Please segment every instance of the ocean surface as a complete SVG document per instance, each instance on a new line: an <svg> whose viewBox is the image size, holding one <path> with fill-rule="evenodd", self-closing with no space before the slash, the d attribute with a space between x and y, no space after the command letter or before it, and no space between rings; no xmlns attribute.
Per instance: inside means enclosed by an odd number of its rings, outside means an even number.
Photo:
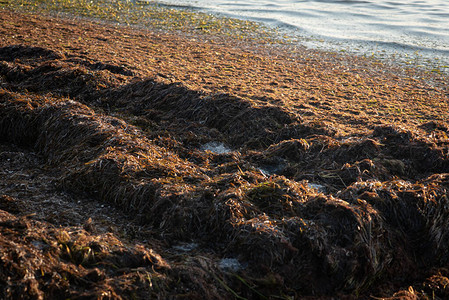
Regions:
<svg viewBox="0 0 449 300"><path fill-rule="evenodd" d="M431 71L449 73L449 0L423 0L419 1L407 0L248 0L244 1L228 0L161 0L157 2L167 5L210 13L219 14L231 17L261 22L269 26L278 28L281 32L296 37L298 43L313 48L346 52L392 60L416 66L421 66Z"/></svg>

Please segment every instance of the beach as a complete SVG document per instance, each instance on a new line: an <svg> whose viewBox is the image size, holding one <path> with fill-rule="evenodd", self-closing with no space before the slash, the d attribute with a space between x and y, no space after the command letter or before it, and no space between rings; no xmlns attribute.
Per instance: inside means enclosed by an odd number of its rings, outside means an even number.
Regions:
<svg viewBox="0 0 449 300"><path fill-rule="evenodd" d="M449 170L449 93L446 76L388 64L374 59L314 50L257 39L241 40L229 35L200 34L124 25L88 18L27 13L0 7L0 238L0 298L17 299L324 299L443 299L449 296L448 206Z"/></svg>

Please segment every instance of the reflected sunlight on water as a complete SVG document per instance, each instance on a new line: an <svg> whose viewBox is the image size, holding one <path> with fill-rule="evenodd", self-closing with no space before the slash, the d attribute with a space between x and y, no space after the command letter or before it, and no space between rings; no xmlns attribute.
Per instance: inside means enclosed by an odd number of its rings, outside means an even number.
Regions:
<svg viewBox="0 0 449 300"><path fill-rule="evenodd" d="M310 47L354 52L366 55L388 56L414 64L425 64L436 65L444 69L449 63L449 1L443 0L425 0L419 1L397 0L304 0L300 1L286 0L252 0L246 1L224 0L161 0L161 2L171 5L176 5L213 13L218 13L233 17L258 21L277 27L300 38L300 43Z"/></svg>

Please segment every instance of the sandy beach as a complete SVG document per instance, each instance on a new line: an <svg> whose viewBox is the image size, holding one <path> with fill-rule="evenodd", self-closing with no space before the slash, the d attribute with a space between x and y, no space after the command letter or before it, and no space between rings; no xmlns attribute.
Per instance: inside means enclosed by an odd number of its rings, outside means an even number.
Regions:
<svg viewBox="0 0 449 300"><path fill-rule="evenodd" d="M364 58L283 45L238 41L234 39L120 25L89 19L29 14L0 7L0 192L0 298L5 299L443 299L449 297L449 209L447 193L449 186L449 93L446 77Z"/></svg>

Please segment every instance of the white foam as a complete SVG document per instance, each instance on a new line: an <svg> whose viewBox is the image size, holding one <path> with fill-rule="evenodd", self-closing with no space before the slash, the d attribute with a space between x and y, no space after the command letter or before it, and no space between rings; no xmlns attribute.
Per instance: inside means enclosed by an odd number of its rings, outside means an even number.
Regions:
<svg viewBox="0 0 449 300"><path fill-rule="evenodd" d="M210 142L208 143L207 143L201 147L201 150L205 151L209 151L218 154L223 154L232 152L232 150L224 145L223 143L219 142Z"/></svg>
<svg viewBox="0 0 449 300"><path fill-rule="evenodd" d="M237 272L243 269L243 267L237 259L233 258L223 258L219 263L219 267L224 271L233 272Z"/></svg>

